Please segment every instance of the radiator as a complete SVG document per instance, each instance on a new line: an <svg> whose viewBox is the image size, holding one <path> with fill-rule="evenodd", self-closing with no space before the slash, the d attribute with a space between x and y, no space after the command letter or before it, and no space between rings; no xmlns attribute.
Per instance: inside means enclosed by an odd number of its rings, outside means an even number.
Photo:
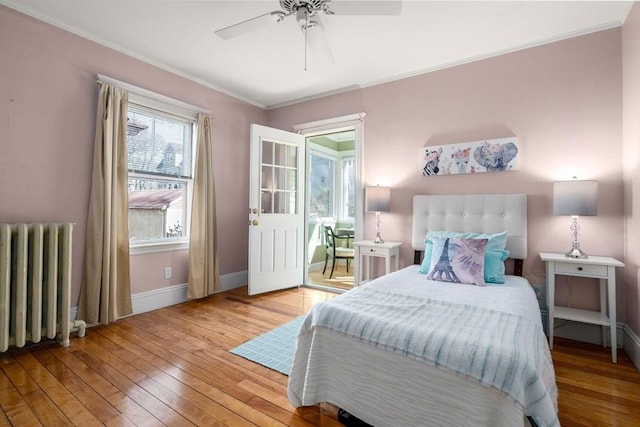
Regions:
<svg viewBox="0 0 640 427"><path fill-rule="evenodd" d="M63 346L68 346L71 329L78 328L78 336L84 336L86 326L83 320L70 321L70 310L72 239L73 223L50 224L0 224L0 352L4 352L12 345L22 347L28 342L38 343L44 337L51 339L58 338Z"/></svg>

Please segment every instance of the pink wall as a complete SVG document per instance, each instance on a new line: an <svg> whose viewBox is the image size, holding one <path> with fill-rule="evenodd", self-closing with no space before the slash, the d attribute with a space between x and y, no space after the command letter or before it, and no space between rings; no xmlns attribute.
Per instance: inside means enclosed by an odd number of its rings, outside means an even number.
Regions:
<svg viewBox="0 0 640 427"><path fill-rule="evenodd" d="M544 265L537 254L542 251L565 251L570 248L569 217L552 217L552 181L573 177L599 180L599 216L581 218L583 251L595 255L607 255L622 259L624 251L623 246L622 142L621 29L613 29L550 44L380 85L277 109L269 112L270 125L288 130L292 125L365 111L364 185L386 184L392 187L391 213L383 215L385 239L405 242L401 250L402 265L412 263L411 234L411 201L414 194L499 193L522 192L528 194L529 226L529 254L524 267L526 276L535 284L544 283ZM421 147L493 138L517 135L520 145L521 165L519 170L511 172L421 177L418 154ZM585 284L572 279L570 283L559 283L557 297L558 303L587 308L597 305L597 290L594 282ZM365 237L374 235L374 217L366 214ZM619 303L624 301L623 286L619 286Z"/></svg>
<svg viewBox="0 0 640 427"><path fill-rule="evenodd" d="M0 222L76 221L73 282L75 303L79 292L92 158L97 87L95 81L97 72L211 110L217 190L221 274L240 272L247 269L247 241L246 212L248 196L249 123L256 122L286 129L296 124L365 111L364 183L392 185L392 212L384 216L385 239L410 242L412 195L417 194L524 192L529 195L529 256L525 263L525 274L534 283L544 282L544 267L537 254L541 251L565 251L569 246L568 218L551 216L551 182L576 176L600 181L599 216L581 219L583 249L592 254L610 255L622 259L625 249L623 242L622 39L620 29L609 30L385 84L311 101L267 112L196 83L0 6ZM421 147L514 135L520 139L521 169L513 172L433 177L420 177L418 152ZM133 293L186 282L185 252L135 256L132 262ZM595 287L572 282L559 284L558 301L573 306L593 306L597 300ZM625 75L638 75L637 44L638 8L636 4L625 30ZM626 307L637 331L637 256L633 286L618 286L618 303L625 301L624 291L634 292L636 305ZM625 150L637 150L638 128L625 135ZM412 256L408 242L402 247L402 265L410 264ZM638 96L624 96L625 105L632 105L637 119ZM365 236L374 234L374 219L366 214ZM638 178L636 166L633 179L636 198L626 197L637 206ZM165 266L173 266L174 278L165 282L163 275ZM627 253L638 253L637 245L627 245Z"/></svg>
<svg viewBox="0 0 640 427"><path fill-rule="evenodd" d="M631 10L624 24L622 33L623 71L623 153L625 221L626 230L625 249L625 278L626 316L627 324L640 336L640 276L639 272L640 256L640 84L640 4L636 3Z"/></svg>
<svg viewBox="0 0 640 427"><path fill-rule="evenodd" d="M246 270L248 230L245 216L248 200L249 123L267 123L267 112L204 86L26 16L0 5L0 222L75 221L72 305L76 305L80 287L90 183L97 97L96 75L100 73L209 110L213 118L214 165L217 190L221 273L226 274ZM132 290L134 294L165 286L187 282L186 251L155 255L140 255L132 257ZM172 266L173 278L165 282L163 273L166 266Z"/></svg>

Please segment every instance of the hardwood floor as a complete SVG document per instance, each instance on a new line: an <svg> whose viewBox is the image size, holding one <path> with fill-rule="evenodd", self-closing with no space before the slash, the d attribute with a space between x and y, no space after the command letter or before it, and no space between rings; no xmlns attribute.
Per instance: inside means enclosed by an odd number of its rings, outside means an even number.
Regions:
<svg viewBox="0 0 640 427"><path fill-rule="evenodd" d="M232 426L339 426L333 407L293 409L286 398L287 377L229 353L228 350L249 339L306 312L317 302L332 298L335 294L313 289L300 288L249 298L244 287L236 290L121 320L111 325L89 328L85 338L74 338L67 349L55 343L38 344L0 354L0 426L44 426L89 425L128 426L134 425L205 426L225 425ZM562 426L637 426L640 419L640 375L623 352L619 353L619 364L611 364L609 351L600 347L559 339L555 342L553 354L560 396L559 405Z"/></svg>

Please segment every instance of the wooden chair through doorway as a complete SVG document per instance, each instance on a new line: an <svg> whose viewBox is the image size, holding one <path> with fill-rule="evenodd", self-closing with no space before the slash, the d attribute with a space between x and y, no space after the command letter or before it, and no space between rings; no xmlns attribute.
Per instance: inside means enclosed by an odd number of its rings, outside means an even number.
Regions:
<svg viewBox="0 0 640 427"><path fill-rule="evenodd" d="M349 271L349 264L354 258L354 249L349 247L348 246L348 239L352 237L349 235L336 235L331 226L324 225L325 241L326 250L325 255L325 262L323 272L322 272L324 276L327 267L329 258L332 258L332 265L329 278L331 279L334 272L336 261L340 259L346 260L346 270ZM337 246L336 243L336 238L341 239L347 239L347 247Z"/></svg>

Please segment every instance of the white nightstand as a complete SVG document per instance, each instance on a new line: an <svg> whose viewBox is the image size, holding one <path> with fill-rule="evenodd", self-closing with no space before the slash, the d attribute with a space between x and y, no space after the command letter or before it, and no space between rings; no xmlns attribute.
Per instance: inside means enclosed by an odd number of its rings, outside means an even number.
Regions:
<svg viewBox="0 0 640 427"><path fill-rule="evenodd" d="M370 257L381 257L385 258L386 275L391 272L391 257L395 257L395 269L399 269L399 248L403 242L393 242L375 243L369 239L364 241L358 241L353 243L354 247L354 258L357 264L354 279L354 286L358 286L365 281L370 279ZM364 269L366 276L362 274L366 262L366 268Z"/></svg>
<svg viewBox="0 0 640 427"><path fill-rule="evenodd" d="M547 280L548 324L549 346L553 349L554 323L555 318L601 325L603 347L605 343L605 326L610 328L610 340L613 364L617 362L616 317L616 290L615 267L624 267L623 263L611 257L591 256L585 259L570 258L558 253L540 253L540 258L546 262ZM555 275L596 278L600 279L600 312L555 306Z"/></svg>

